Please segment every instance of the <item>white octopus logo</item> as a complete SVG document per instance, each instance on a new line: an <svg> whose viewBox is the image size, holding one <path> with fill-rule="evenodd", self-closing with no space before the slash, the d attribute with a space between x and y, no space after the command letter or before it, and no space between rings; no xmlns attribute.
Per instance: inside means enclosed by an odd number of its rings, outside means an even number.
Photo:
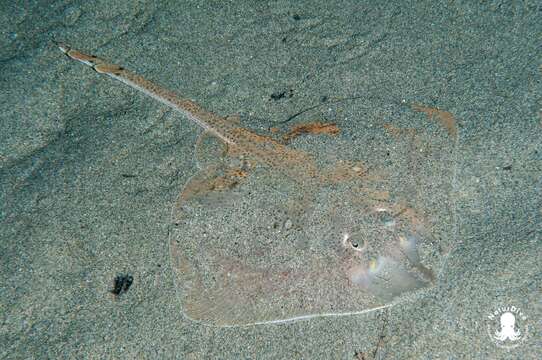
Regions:
<svg viewBox="0 0 542 360"><path fill-rule="evenodd" d="M488 334L497 346L503 347L509 349L516 347L527 337L528 329L526 322L527 318L521 310L514 306L500 307L488 316Z"/></svg>

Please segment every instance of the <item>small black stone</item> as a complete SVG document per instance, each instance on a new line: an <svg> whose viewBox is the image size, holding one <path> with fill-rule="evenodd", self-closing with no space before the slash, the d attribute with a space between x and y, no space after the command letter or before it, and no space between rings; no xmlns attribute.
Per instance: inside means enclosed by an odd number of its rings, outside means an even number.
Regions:
<svg viewBox="0 0 542 360"><path fill-rule="evenodd" d="M116 296L118 296L128 291L133 282L133 276L129 274L120 274L122 275L117 275L114 280L114 282L113 289L109 291Z"/></svg>
<svg viewBox="0 0 542 360"><path fill-rule="evenodd" d="M271 99L276 101L277 100L281 99L285 97L286 93L287 92L284 91L280 92L276 92L270 95Z"/></svg>

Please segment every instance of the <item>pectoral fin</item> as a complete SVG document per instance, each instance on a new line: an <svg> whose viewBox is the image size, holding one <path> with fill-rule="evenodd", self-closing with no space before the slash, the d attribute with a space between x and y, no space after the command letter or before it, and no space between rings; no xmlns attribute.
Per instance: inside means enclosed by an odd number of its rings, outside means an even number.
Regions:
<svg viewBox="0 0 542 360"><path fill-rule="evenodd" d="M221 164L217 164L208 167L200 171L187 181L181 192L177 201L176 207L179 209L184 206L189 206L191 202L208 203L216 206L229 198L229 192L243 181L248 176L247 172L240 168L234 168L226 167Z"/></svg>

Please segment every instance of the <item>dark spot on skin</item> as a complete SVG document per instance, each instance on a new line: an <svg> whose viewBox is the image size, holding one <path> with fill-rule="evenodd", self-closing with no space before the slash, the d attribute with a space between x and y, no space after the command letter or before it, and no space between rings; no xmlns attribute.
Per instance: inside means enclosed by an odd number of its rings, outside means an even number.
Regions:
<svg viewBox="0 0 542 360"><path fill-rule="evenodd" d="M299 14L295 14L291 17L296 21L299 21L301 18Z"/></svg>
<svg viewBox="0 0 542 360"><path fill-rule="evenodd" d="M116 296L119 296L128 291L133 282L133 276L129 274L120 274L122 275L117 275L114 280L113 289L109 291Z"/></svg>

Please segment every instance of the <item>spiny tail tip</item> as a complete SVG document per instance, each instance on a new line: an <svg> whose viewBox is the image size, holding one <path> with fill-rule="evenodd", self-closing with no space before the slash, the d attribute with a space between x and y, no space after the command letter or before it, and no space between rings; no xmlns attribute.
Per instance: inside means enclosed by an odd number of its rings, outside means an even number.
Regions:
<svg viewBox="0 0 542 360"><path fill-rule="evenodd" d="M62 52L66 54L71 50L70 46L64 43L56 41L57 40L52 40L52 41Z"/></svg>

